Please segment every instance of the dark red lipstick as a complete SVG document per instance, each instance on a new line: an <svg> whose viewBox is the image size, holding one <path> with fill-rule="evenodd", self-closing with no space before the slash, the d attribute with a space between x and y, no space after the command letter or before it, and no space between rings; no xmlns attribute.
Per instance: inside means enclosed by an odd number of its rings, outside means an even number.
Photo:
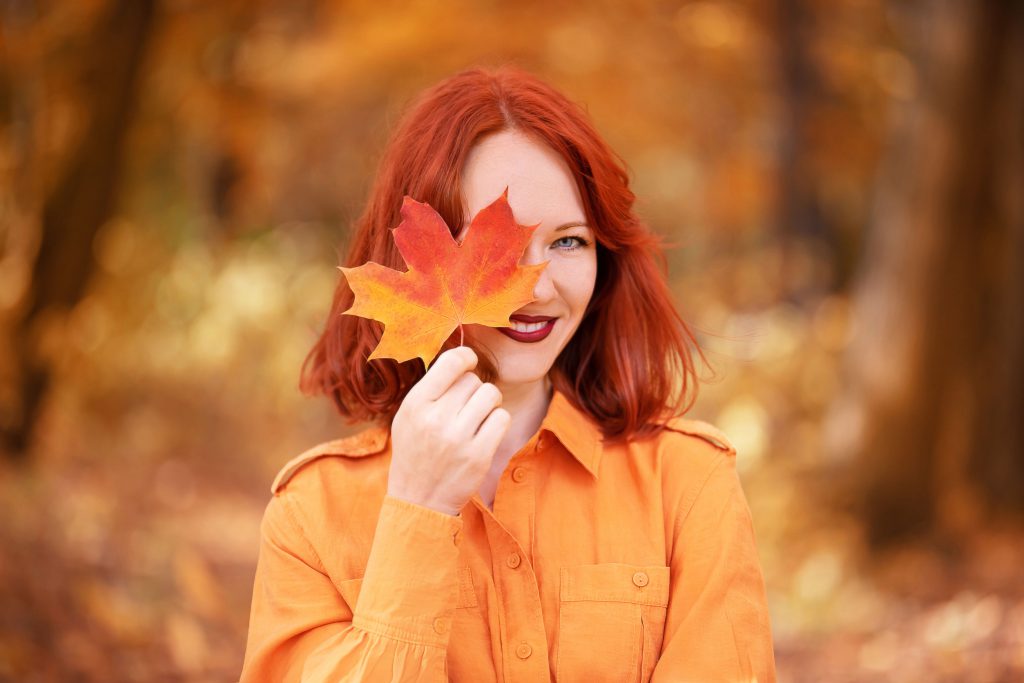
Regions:
<svg viewBox="0 0 1024 683"><path fill-rule="evenodd" d="M535 316L516 314L510 316L510 320L522 323L546 323L543 327L531 332L521 332L509 327L497 328L501 333L516 341L527 343L533 343L541 341L549 335L555 324L556 318L549 316Z"/></svg>

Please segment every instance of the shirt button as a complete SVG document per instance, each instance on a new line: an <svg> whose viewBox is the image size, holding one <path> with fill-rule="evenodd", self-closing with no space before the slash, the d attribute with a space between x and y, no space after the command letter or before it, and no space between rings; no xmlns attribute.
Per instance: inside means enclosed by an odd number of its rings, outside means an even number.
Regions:
<svg viewBox="0 0 1024 683"><path fill-rule="evenodd" d="M526 470L521 467L516 467L512 473L512 479L516 482L522 482L526 478L527 474Z"/></svg>
<svg viewBox="0 0 1024 683"><path fill-rule="evenodd" d="M447 632L448 628L447 622L441 617L436 617L433 622L433 627L436 633L443 634Z"/></svg>
<svg viewBox="0 0 1024 683"><path fill-rule="evenodd" d="M507 565L511 568L515 569L520 565L521 561L521 557L517 553L513 553L508 556L507 561Z"/></svg>
<svg viewBox="0 0 1024 683"><path fill-rule="evenodd" d="M532 648L527 642L523 641L516 649L516 655L521 659L526 659L531 656L532 652Z"/></svg>
<svg viewBox="0 0 1024 683"><path fill-rule="evenodd" d="M633 582L636 586L641 587L646 586L649 582L649 578L646 573L641 571L634 574L632 578Z"/></svg>

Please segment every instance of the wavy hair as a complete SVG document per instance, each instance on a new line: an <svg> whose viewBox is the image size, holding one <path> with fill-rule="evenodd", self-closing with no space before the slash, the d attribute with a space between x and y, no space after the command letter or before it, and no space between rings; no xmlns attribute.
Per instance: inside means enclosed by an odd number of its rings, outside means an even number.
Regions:
<svg viewBox="0 0 1024 683"><path fill-rule="evenodd" d="M596 235L598 266L594 293L575 334L557 358L549 375L553 385L600 426L606 439L628 439L648 436L662 430L664 421L690 410L698 392L694 353L704 357L691 330L676 311L666 279L667 268L661 240L637 217L624 163L599 136L582 107L539 78L516 67L474 68L454 75L423 92L400 120L383 154L364 212L355 223L353 236L343 265L353 268L370 260L400 271L407 269L388 229L397 226L404 195L435 207L456 236L465 220L460 176L471 147L484 136L512 128L551 148L565 160L579 188L588 221ZM375 421L390 424L408 390L426 373L421 360L366 359L384 334L381 322L343 314L353 303L353 294L344 277L340 275L327 324L302 364L299 387L306 394L327 393L348 422ZM497 376L493 359L476 348L479 359L476 371L483 381L493 382ZM457 332L446 341L442 351L458 344Z"/></svg>

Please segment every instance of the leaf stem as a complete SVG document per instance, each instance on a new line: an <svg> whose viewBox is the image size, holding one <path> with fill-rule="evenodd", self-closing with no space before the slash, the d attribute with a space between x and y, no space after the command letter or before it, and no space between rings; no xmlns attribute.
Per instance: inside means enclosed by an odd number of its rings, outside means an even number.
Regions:
<svg viewBox="0 0 1024 683"><path fill-rule="evenodd" d="M461 324L459 325L460 335L460 346L464 345L463 344L464 338L464 334L463 325Z"/></svg>

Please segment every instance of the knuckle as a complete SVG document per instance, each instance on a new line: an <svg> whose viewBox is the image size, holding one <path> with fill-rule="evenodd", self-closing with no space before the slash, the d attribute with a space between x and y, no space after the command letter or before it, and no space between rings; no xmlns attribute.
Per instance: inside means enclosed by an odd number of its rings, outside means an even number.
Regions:
<svg viewBox="0 0 1024 683"><path fill-rule="evenodd" d="M491 411L486 420L489 429L492 436L500 433L507 428L511 421L510 415L505 411L499 408Z"/></svg>
<svg viewBox="0 0 1024 683"><path fill-rule="evenodd" d="M447 366L453 363L455 359L453 358L454 354L452 348L441 353L431 367L431 371L432 371L439 366Z"/></svg>
<svg viewBox="0 0 1024 683"><path fill-rule="evenodd" d="M434 374L443 373L446 369L454 363L449 352L445 352L435 360L435 361L431 366L427 374Z"/></svg>
<svg viewBox="0 0 1024 683"><path fill-rule="evenodd" d="M500 401L503 397L501 392L499 388L492 383L488 382L486 383L482 383L480 388L491 396L492 400Z"/></svg>

